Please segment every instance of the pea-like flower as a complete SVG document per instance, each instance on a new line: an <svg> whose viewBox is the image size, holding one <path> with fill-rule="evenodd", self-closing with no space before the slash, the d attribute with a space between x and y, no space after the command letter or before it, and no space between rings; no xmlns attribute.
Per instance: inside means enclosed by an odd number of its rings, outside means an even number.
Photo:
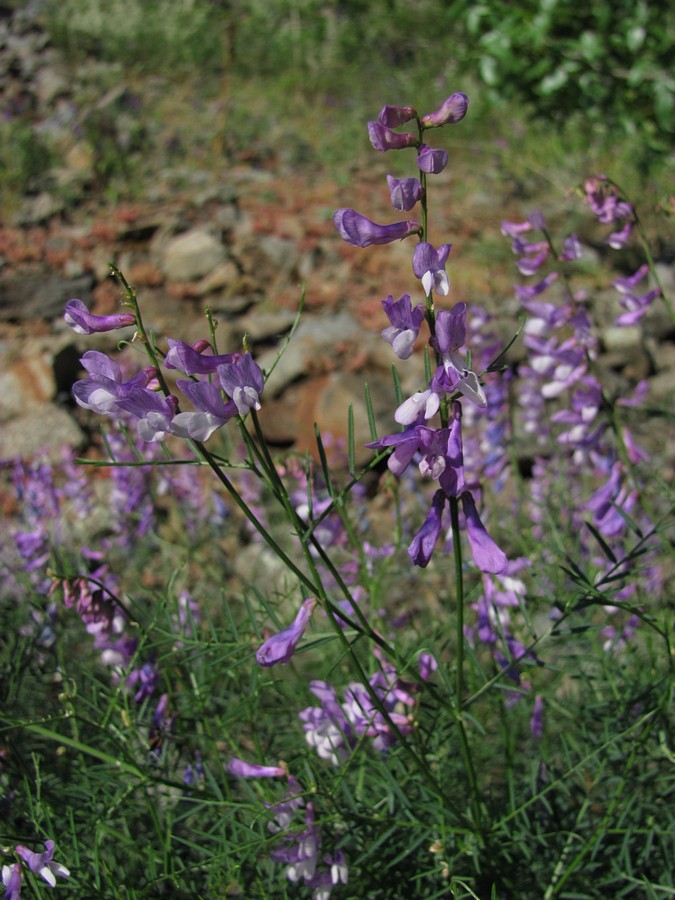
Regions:
<svg viewBox="0 0 675 900"><path fill-rule="evenodd" d="M73 299L66 304L64 317L66 324L79 334L91 334L111 331L136 324L136 316L131 313L121 313L104 316L99 316L92 314L81 300Z"/></svg>
<svg viewBox="0 0 675 900"><path fill-rule="evenodd" d="M156 375L156 368L146 367L130 379L124 382L121 367L104 353L94 350L85 352L80 361L90 377L82 379L73 385L72 392L77 404L83 408L92 410L100 415L110 415L117 409L117 401L124 399L136 388L145 388Z"/></svg>
<svg viewBox="0 0 675 900"><path fill-rule="evenodd" d="M383 152L408 148L416 145L417 139L415 135L410 133L399 133L394 131L377 121L368 122L368 132L370 141L374 149L378 151Z"/></svg>
<svg viewBox="0 0 675 900"><path fill-rule="evenodd" d="M412 355L415 339L416 341L425 313L425 308L421 303L412 308L410 296L406 293L396 302L391 295L382 301L383 308L391 324L381 332L382 338L391 345L395 354L402 360L408 359Z"/></svg>
<svg viewBox="0 0 675 900"><path fill-rule="evenodd" d="M304 634L317 601L313 598L308 598L303 603L294 621L289 627L267 639L256 652L256 660L261 666L268 667L280 663L287 663L293 655L300 640Z"/></svg>
<svg viewBox="0 0 675 900"><path fill-rule="evenodd" d="M166 397L149 390L137 387L132 389L128 396L118 401L116 405L138 418L137 428L140 438L147 442L157 442L163 440L171 434L171 422L174 417L177 405L177 399L172 396Z"/></svg>
<svg viewBox="0 0 675 900"><path fill-rule="evenodd" d="M423 290L428 296L433 291L442 296L446 296L449 292L449 280L445 270L445 266L453 244L442 244L437 251L429 242L420 242L414 249L412 266L415 276L422 281Z"/></svg>
<svg viewBox="0 0 675 900"><path fill-rule="evenodd" d="M448 154L446 150L432 148L426 145L422 145L417 158L417 164L419 169L427 174L438 174L444 170L448 162Z"/></svg>
<svg viewBox="0 0 675 900"><path fill-rule="evenodd" d="M384 105L378 115L378 122L389 128L395 128L409 121L417 116L415 108L411 106L402 106Z"/></svg>
<svg viewBox="0 0 675 900"><path fill-rule="evenodd" d="M236 360L239 354L223 354L219 355L205 354L205 350L210 349L209 341L201 340L192 345L179 341L167 338L167 342L170 348L164 361L165 366L170 369L177 369L188 375L209 374L215 372L218 365L230 363Z"/></svg>
<svg viewBox="0 0 675 900"><path fill-rule="evenodd" d="M44 843L45 849L44 853L37 853L22 845L16 846L16 852L24 861L28 866L31 872L39 875L53 888L56 884L56 876L65 878L70 876L70 871L63 865L53 860L54 841L49 840Z"/></svg>
<svg viewBox="0 0 675 900"><path fill-rule="evenodd" d="M445 100L441 106L432 113L424 115L421 120L422 124L425 128L438 127L449 124L455 124L462 120L467 112L469 104L469 98L463 93L459 92L455 92Z"/></svg>
<svg viewBox="0 0 675 900"><path fill-rule="evenodd" d="M262 371L248 352L233 362L221 365L217 369L221 384L226 393L234 402L240 415L245 415L252 409L259 410L261 406L259 398L264 389L264 377Z"/></svg>
<svg viewBox="0 0 675 900"><path fill-rule="evenodd" d="M375 244L384 244L392 242L418 232L419 224L414 221L399 222L385 225L376 224L351 208L340 208L334 213L333 218L335 226L343 240L355 246L366 247Z"/></svg>
<svg viewBox="0 0 675 900"><path fill-rule="evenodd" d="M284 777L288 774L284 768L259 765L249 763L233 756L227 766L227 771L232 775L239 777L249 778L270 777Z"/></svg>
<svg viewBox="0 0 675 900"><path fill-rule="evenodd" d="M228 422L237 412L237 406L233 400L225 402L217 385L207 382L200 382L189 379L179 379L176 384L180 391L190 399L198 411L178 413L171 421L171 432L179 437L188 438L204 442L219 428Z"/></svg>
<svg viewBox="0 0 675 900"><path fill-rule="evenodd" d="M399 211L410 211L420 199L422 192L421 185L418 179L413 177L398 179L389 174L386 177L390 191L392 206Z"/></svg>

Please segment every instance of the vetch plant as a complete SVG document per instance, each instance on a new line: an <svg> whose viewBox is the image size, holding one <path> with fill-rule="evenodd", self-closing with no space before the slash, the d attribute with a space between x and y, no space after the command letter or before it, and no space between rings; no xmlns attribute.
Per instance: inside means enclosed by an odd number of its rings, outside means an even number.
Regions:
<svg viewBox="0 0 675 900"><path fill-rule="evenodd" d="M122 312L97 318L78 300L67 304L66 320L79 336L123 328L142 363L87 349L73 394L78 407L103 422L99 457L81 468L15 461L4 466L21 509L2 556L7 649L0 649L0 683L7 695L0 734L0 802L11 839L2 840L4 896L17 897L23 881L67 879L73 895L195 896L498 897L629 896L633 889L672 890L666 797L672 664L670 621L661 601L672 562L667 553L668 512L653 488L652 460L631 426L646 389L612 393L598 368L599 342L588 299L571 285L574 266L585 250L574 233L555 243L542 212L502 226L516 257L524 355L514 367L488 313L453 293L452 244L432 232L433 179L449 162L436 137L468 114L467 96L457 91L425 115L410 105L385 105L366 131L376 152L409 152L410 176L385 179L393 209L412 218L379 225L352 208L334 212L337 235L355 247L386 254L390 242L410 238L411 287L382 285L382 339L392 351L391 427L378 434L369 391L365 391L373 456L360 470L355 463L353 410L346 411L349 434L344 471L327 457L328 436L316 432L316 460L270 447L261 418L276 363L264 372L249 344L219 348L217 324L207 309L204 337L191 343L149 332L137 293L118 269L111 269L122 288ZM584 195L615 246L640 234L635 209L608 178L586 181ZM614 279L629 324L639 323L661 289L643 286L646 270ZM44 853L28 849L27 822L46 840ZM515 433L525 435L532 465L518 456ZM412 370L410 397L402 389L398 365Z"/></svg>

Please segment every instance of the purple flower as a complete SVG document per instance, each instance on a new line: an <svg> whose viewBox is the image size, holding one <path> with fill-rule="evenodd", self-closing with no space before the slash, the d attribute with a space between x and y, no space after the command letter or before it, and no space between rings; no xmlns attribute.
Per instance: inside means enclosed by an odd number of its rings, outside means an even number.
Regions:
<svg viewBox="0 0 675 900"><path fill-rule="evenodd" d="M417 145L417 139L415 135L408 133L398 133L393 131L389 128L377 121L368 122L368 132L370 141L375 150L383 152L391 150L398 150Z"/></svg>
<svg viewBox="0 0 675 900"><path fill-rule="evenodd" d="M145 388L157 372L153 367L147 367L125 382L119 365L103 353L91 350L85 353L80 361L83 367L89 372L90 376L73 384L72 392L77 404L83 408L91 410L101 415L110 415L117 409L117 401L128 396L134 388Z"/></svg>
<svg viewBox="0 0 675 900"><path fill-rule="evenodd" d="M188 438L199 441L205 441L220 427L227 423L237 412L237 406L233 400L224 403L219 387L209 382L199 382L188 379L178 379L177 386L182 393L189 398L198 411L179 413L171 420L171 432L179 437Z"/></svg>
<svg viewBox="0 0 675 900"><path fill-rule="evenodd" d="M564 239L562 252L558 258L562 261L571 261L579 259L582 257L582 246L576 234L572 234Z"/></svg>
<svg viewBox="0 0 675 900"><path fill-rule="evenodd" d="M177 369L188 375L209 374L215 372L218 365L233 362L240 354L205 355L203 351L210 348L210 344L206 341L200 341L191 346L184 342L166 338L170 348L164 361L165 366L170 369Z"/></svg>
<svg viewBox="0 0 675 900"><path fill-rule="evenodd" d="M478 514L473 497L469 491L465 491L461 496L464 513L466 521L467 535L475 564L482 572L494 574L498 574L504 571L508 562L506 555L496 544L486 530Z"/></svg>
<svg viewBox="0 0 675 900"><path fill-rule="evenodd" d="M261 408L259 398L264 389L264 375L249 353L245 353L234 362L219 366L217 370L221 384L226 393L234 402L240 415L245 415L252 409L258 410Z"/></svg>
<svg viewBox="0 0 675 900"><path fill-rule="evenodd" d="M306 629L317 600L313 598L308 598L303 603L295 619L289 627L267 639L256 652L256 659L260 666L268 667L278 663L287 663L293 655L300 640Z"/></svg>
<svg viewBox="0 0 675 900"><path fill-rule="evenodd" d="M5 892L3 900L19 900L20 896L22 875L21 868L21 864L17 862L10 867L9 865L3 865L2 870L2 882L5 887Z"/></svg>
<svg viewBox="0 0 675 900"><path fill-rule="evenodd" d="M618 190L614 185L609 183L605 174L587 179L584 183L584 191L587 202L593 212L601 223L609 223L619 219L626 218L633 215L633 208L628 202L619 200Z"/></svg>
<svg viewBox="0 0 675 900"><path fill-rule="evenodd" d="M382 338L391 345L394 352L401 360L407 359L412 355L414 343L417 338L425 313L424 305L420 303L413 309L409 294L405 294L396 302L391 295L382 301L382 305L391 325L380 333Z"/></svg>
<svg viewBox="0 0 675 900"><path fill-rule="evenodd" d="M628 220L623 227L619 230L610 234L607 243L610 247L617 250L623 248L631 236L633 226L632 221Z"/></svg>
<svg viewBox="0 0 675 900"><path fill-rule="evenodd" d="M543 293L558 277L558 273L554 271L549 273L546 277L536 284L529 286L515 285L515 291L516 297L522 301L531 299Z"/></svg>
<svg viewBox="0 0 675 900"><path fill-rule="evenodd" d="M516 239L522 234L531 231L533 226L529 220L525 220L524 222L511 222L505 220L501 222L500 230L503 235Z"/></svg>
<svg viewBox="0 0 675 900"><path fill-rule="evenodd" d="M443 296L449 294L449 280L444 268L453 244L442 244L437 251L429 242L420 242L414 249L412 266L415 276L422 281L423 288L428 297L433 290Z"/></svg>
<svg viewBox="0 0 675 900"><path fill-rule="evenodd" d="M388 174L387 181L390 190L392 206L399 211L408 211L412 209L421 197L421 185L418 179L413 177L398 179Z"/></svg>
<svg viewBox="0 0 675 900"><path fill-rule="evenodd" d="M466 320L467 308L464 302L455 305L451 310L440 310L436 317L435 335L431 340L431 344L441 357L442 362L436 371L430 385L431 391L451 393L457 390L481 408L487 407L487 399L477 376L466 367L465 360L458 352L466 340Z"/></svg>
<svg viewBox="0 0 675 900"><path fill-rule="evenodd" d="M134 387L126 397L117 401L117 405L122 409L138 418L137 428L140 438L147 442L153 442L162 441L171 434L171 422L174 416L177 405L177 399L172 396L167 397L146 389Z"/></svg>
<svg viewBox="0 0 675 900"><path fill-rule="evenodd" d="M455 124L462 120L466 114L469 104L468 98L464 93L456 92L447 98L439 108L432 113L424 115L421 120L423 126L427 128L442 126L448 124Z"/></svg>
<svg viewBox="0 0 675 900"><path fill-rule="evenodd" d="M409 554L413 563L418 566L424 568L428 565L439 537L442 523L442 514L446 499L444 491L439 489L434 494L429 512L425 520L413 539L408 549Z"/></svg>
<svg viewBox="0 0 675 900"><path fill-rule="evenodd" d="M530 721L530 731L533 738L537 739L541 739L543 735L543 699L542 695L536 695L534 703L532 715Z"/></svg>
<svg viewBox="0 0 675 900"><path fill-rule="evenodd" d="M388 467L394 475L399 476L404 472L419 448L419 439L417 427L423 419L422 415L419 420L415 420L402 431L385 436L377 441L368 443L364 446L369 448L378 449L388 447L394 447L394 451L389 456L387 462Z"/></svg>
<svg viewBox="0 0 675 900"><path fill-rule="evenodd" d="M99 316L91 314L85 305L80 299L73 299L66 304L64 317L66 324L79 334L90 334L110 331L137 324L135 314L127 313L122 313L105 316Z"/></svg>
<svg viewBox="0 0 675 900"><path fill-rule="evenodd" d="M385 244L401 239L418 231L419 227L418 223L412 220L384 225L378 225L352 209L346 208L340 208L334 213L333 220L336 228L345 241L355 246L366 247L375 244Z"/></svg>
<svg viewBox="0 0 675 900"><path fill-rule="evenodd" d="M430 653L426 651L421 651L418 657L418 666L420 678L424 681L427 681L438 668L438 663L435 657Z"/></svg>
<svg viewBox="0 0 675 900"><path fill-rule="evenodd" d="M409 121L417 116L415 108L411 106L401 106L384 105L380 111L378 118L379 123L389 128L395 128Z"/></svg>
<svg viewBox="0 0 675 900"><path fill-rule="evenodd" d="M427 174L438 174L444 170L448 162L448 155L447 151L440 149L433 149L426 145L422 145L417 158L417 163L419 170Z"/></svg>
<svg viewBox="0 0 675 900"><path fill-rule="evenodd" d="M70 873L66 867L58 863L53 860L54 841L49 840L44 842L45 850L43 853L37 853L30 850L22 845L16 847L17 854L23 859L34 874L38 874L53 888L56 883L56 876L63 877L69 877Z"/></svg>
<svg viewBox="0 0 675 900"><path fill-rule="evenodd" d="M248 778L284 777L288 774L284 768L259 765L249 763L233 756L227 766L227 770L231 775L239 777Z"/></svg>

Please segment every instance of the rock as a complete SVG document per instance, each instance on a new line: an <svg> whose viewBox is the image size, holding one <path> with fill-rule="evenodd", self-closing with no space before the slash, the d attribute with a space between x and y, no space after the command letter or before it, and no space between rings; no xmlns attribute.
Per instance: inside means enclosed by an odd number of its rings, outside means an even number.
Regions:
<svg viewBox="0 0 675 900"><path fill-rule="evenodd" d="M48 403L37 405L28 413L13 419L0 425L0 460L19 456L27 458L45 451L50 458L56 460L61 459L64 447L78 448L84 445L85 439L82 431L73 419L65 410Z"/></svg>
<svg viewBox="0 0 675 900"><path fill-rule="evenodd" d="M218 266L225 262L225 250L219 239L209 230L201 228L195 228L170 240L164 251L163 269L168 279L175 282L189 282L202 278L210 273Z"/></svg>
<svg viewBox="0 0 675 900"><path fill-rule="evenodd" d="M65 305L69 299L78 298L87 304L91 302L93 280L89 274L75 279L64 279L58 274L40 269L24 269L15 271L4 277L0 276L0 321L18 321L32 319L54 319L62 316Z"/></svg>

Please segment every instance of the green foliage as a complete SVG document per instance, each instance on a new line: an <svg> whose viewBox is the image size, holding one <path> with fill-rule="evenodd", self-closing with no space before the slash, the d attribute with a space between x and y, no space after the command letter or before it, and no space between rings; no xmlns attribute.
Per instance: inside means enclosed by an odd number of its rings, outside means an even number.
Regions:
<svg viewBox="0 0 675 900"><path fill-rule="evenodd" d="M605 2L579 7L553 0L530 0L516 4L493 0L469 5L466 21L468 33L476 42L471 55L476 57L481 77L497 98L520 98L538 114L561 120L574 115L639 132L655 146L666 148L675 128L675 80L672 74L672 60L675 43L675 29L672 18L664 17L662 5L652 2Z"/></svg>

